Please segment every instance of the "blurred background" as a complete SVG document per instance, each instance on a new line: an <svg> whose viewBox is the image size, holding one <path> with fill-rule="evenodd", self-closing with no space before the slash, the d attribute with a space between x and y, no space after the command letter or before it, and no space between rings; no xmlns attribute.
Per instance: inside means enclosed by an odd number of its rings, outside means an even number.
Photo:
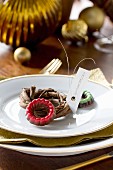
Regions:
<svg viewBox="0 0 113 170"><path fill-rule="evenodd" d="M0 65L1 68L0 73L1 74L7 75L8 70L11 76L26 74L36 73L50 61L54 58L59 58L62 62L62 68L67 70L67 63L65 54L63 49L61 45L58 40L59 37L68 55L70 64L70 74L79 61L86 57L92 57L97 61L101 54L97 51L101 50L98 48L101 44L102 47L101 49L108 49L113 50L112 45L113 23L112 25L113 17L113 4L112 0L72 0L8 0L3 1L1 0L0 4L0 57L2 61ZM83 64L86 63L87 69L94 69L90 61L84 61ZM107 37L106 45L100 41L98 45L98 40ZM98 61L98 67L102 67L100 61ZM108 55L112 57L112 52ZM102 53L103 57L107 54ZM103 65L103 70L105 67Z"/></svg>

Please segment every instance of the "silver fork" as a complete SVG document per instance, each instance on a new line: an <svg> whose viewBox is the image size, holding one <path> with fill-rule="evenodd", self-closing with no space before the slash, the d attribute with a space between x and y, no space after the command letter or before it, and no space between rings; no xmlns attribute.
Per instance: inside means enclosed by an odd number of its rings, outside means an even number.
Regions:
<svg viewBox="0 0 113 170"><path fill-rule="evenodd" d="M62 64L62 61L61 60L57 58L57 59L54 58L51 62L46 65L39 73L42 74L53 74L59 69Z"/></svg>

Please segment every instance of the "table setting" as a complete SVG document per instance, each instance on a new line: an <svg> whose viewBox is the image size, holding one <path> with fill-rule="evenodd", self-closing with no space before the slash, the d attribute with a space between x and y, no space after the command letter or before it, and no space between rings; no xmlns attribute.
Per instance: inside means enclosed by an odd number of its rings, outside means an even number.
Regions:
<svg viewBox="0 0 113 170"><path fill-rule="evenodd" d="M60 89L61 84L56 86L55 85L57 81L63 80L62 84L62 88L64 88L64 84L68 84L63 91L65 92L68 88L69 83L69 78L72 78L72 76L60 75L50 75L41 74L37 75L33 75L23 76L1 80L0 85L3 92L2 96L4 96L4 100L1 99L1 111L5 115L1 115L0 122L0 146L10 149L25 153L34 155L49 156L65 156L78 154L101 148L112 146L113 142L112 134L112 109L112 103L105 106L107 109L100 111L103 112L103 111L106 113L101 113L99 117L98 113L99 115L98 107L96 111L97 113L97 118L91 120L85 124L77 127L76 122L73 118L67 117L66 120L55 121L56 125L50 125L46 130L46 127L37 130L37 127L28 126L30 125L26 122L24 113L21 117L19 112L23 112L20 110L18 98L19 94L18 90L24 86L28 86L32 85L32 82L42 84L40 85L46 84L42 82L48 82L47 80L50 79L49 82L44 86L57 88ZM101 70L98 68L91 71L90 79L89 81L88 90L96 88L97 92L95 92L95 98L99 96L103 98L104 102L107 103L107 100L112 97L112 89L109 84ZM35 145L33 147L25 146L26 141ZM8 94L8 91L5 90L13 86L13 91ZM96 101L97 105L101 105L101 99ZM100 122L94 127L93 124L100 119ZM106 116L109 113L108 121ZM101 118L106 119L104 120L101 121ZM109 93L107 98L106 93ZM23 146L18 144L23 143ZM85 144L82 142L87 141ZM14 97L12 96L14 92ZM63 126L63 121L65 122ZM102 85L104 82L104 86ZM89 110L93 108L91 107ZM58 149L60 146L60 150ZM103 104L102 107L103 109ZM54 134L53 132L54 129Z"/></svg>
<svg viewBox="0 0 113 170"><path fill-rule="evenodd" d="M39 83L39 86L44 88L47 87L53 87L61 91L66 92L69 87L69 80L73 76L61 75L52 75L47 72L46 71L47 75L42 74L36 75L27 75L11 78L2 77L5 80L1 80L0 84L1 94L1 101L1 108L0 128L1 126L0 133L0 146L7 149L30 155L39 156L54 157L59 156L57 157L62 157L81 154L104 148L108 148L113 145L112 130L112 103L107 102L110 97L112 97L112 87L110 83L106 79L101 69L97 68L92 70L89 79L87 88L94 94L94 99L99 96L105 99L103 101L109 105L104 106L108 109L102 110L104 119L104 121L101 121L102 115L96 119L93 119L85 124L77 127L76 122L72 120L69 116L66 120L56 121L56 125L54 127L54 123L46 129L46 127L38 130L35 127L29 126L25 119L24 110L20 111L19 103L18 99L19 93L23 87L27 87L32 85L32 81L35 84ZM97 123L97 127L95 126L91 127L93 122L98 122L98 118L100 121L100 123ZM104 97L104 93L108 93L108 97ZM98 104L96 100L97 105L101 105L101 98ZM56 84L59 80L60 84ZM13 90L8 90L13 87ZM97 109L98 111L98 106L95 106ZM106 115L110 114L110 117ZM61 124L64 121L64 125ZM21 117L20 113L23 114ZM70 126L65 126L70 124ZM99 107L103 107L103 105Z"/></svg>
<svg viewBox="0 0 113 170"><path fill-rule="evenodd" d="M1 20L0 27L0 95L0 170L10 170L38 169L57 170L55 169L68 170L77 169L88 170L113 169L112 151L113 149L113 107L112 103L113 95L113 86L112 82L113 76L113 59L112 52L100 50L95 47L95 43L103 38L108 38L113 35L112 14L112 10L110 7L111 1L102 3L97 1L86 1L87 5L82 1L70 1L64 2L66 0L36 1L32 4L30 0L16 2L8 0L0 2L0 16ZM77 107L76 115L68 104L67 97L70 91L72 82L76 79L79 69L87 70L90 74L86 84L84 86L84 91ZM75 88L79 88L82 83L83 74ZM71 99L75 104L78 99L73 95ZM43 116L40 119L40 109L42 109ZM97 13L101 16L97 18ZM90 16L93 22L90 22ZM76 17L77 10L79 12ZM33 110L33 115L30 114ZM37 108L39 105L39 111ZM47 115L45 116L45 111Z"/></svg>

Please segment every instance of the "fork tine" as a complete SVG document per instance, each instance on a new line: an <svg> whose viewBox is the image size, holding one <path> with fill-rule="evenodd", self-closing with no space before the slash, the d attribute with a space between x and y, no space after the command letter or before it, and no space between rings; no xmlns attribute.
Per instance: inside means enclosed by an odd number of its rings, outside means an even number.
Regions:
<svg viewBox="0 0 113 170"><path fill-rule="evenodd" d="M44 67L40 72L41 73L45 72L51 65L52 64L54 63L55 59L54 59Z"/></svg>
<svg viewBox="0 0 113 170"><path fill-rule="evenodd" d="M61 60L60 62L59 60L54 67L49 71L50 74L54 74L59 68L62 64Z"/></svg>
<svg viewBox="0 0 113 170"><path fill-rule="evenodd" d="M46 73L51 73L51 74L56 72L61 65L63 63L57 58L58 59L54 59L48 64L46 64L48 65L44 67L39 73L43 74Z"/></svg>
<svg viewBox="0 0 113 170"><path fill-rule="evenodd" d="M55 59L55 61L50 65L46 71L49 72L52 70L54 70L54 69L59 62L59 59Z"/></svg>

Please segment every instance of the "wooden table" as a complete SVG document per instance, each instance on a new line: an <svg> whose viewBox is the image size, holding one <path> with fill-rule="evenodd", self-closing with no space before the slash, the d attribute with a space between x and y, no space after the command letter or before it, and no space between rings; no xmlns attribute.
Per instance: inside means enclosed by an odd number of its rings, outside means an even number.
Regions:
<svg viewBox="0 0 113 170"><path fill-rule="evenodd" d="M85 60L78 66L88 69L93 69L98 67L102 70L106 77L109 82L111 82L113 75L113 54L109 54L100 52L95 49L93 45L95 40L94 36L90 38L89 42L79 47L64 40L60 36L55 34L36 46L31 50L32 57L29 62L22 65L15 62L13 56L13 49L10 47L0 43L0 75L5 76L15 76L27 74L37 74L41 68L45 66L50 60L57 57L61 59L63 63L62 67L58 70L57 74L67 74L67 64L65 54L58 40L60 38L67 52L69 58L70 70L70 74L72 74L73 70L79 61L85 58L93 58L96 63L96 67L91 60ZM90 152L77 155L61 157L53 157L37 156L29 155L11 150L5 149L1 147L0 150L0 170L53 170L67 166L87 160L113 150L113 147L108 148L95 151L90 151ZM108 169L109 170L113 170L113 160L109 159L80 169L85 170L104 170ZM105 25L103 30L110 35L113 31L112 25L110 22L109 27Z"/></svg>

